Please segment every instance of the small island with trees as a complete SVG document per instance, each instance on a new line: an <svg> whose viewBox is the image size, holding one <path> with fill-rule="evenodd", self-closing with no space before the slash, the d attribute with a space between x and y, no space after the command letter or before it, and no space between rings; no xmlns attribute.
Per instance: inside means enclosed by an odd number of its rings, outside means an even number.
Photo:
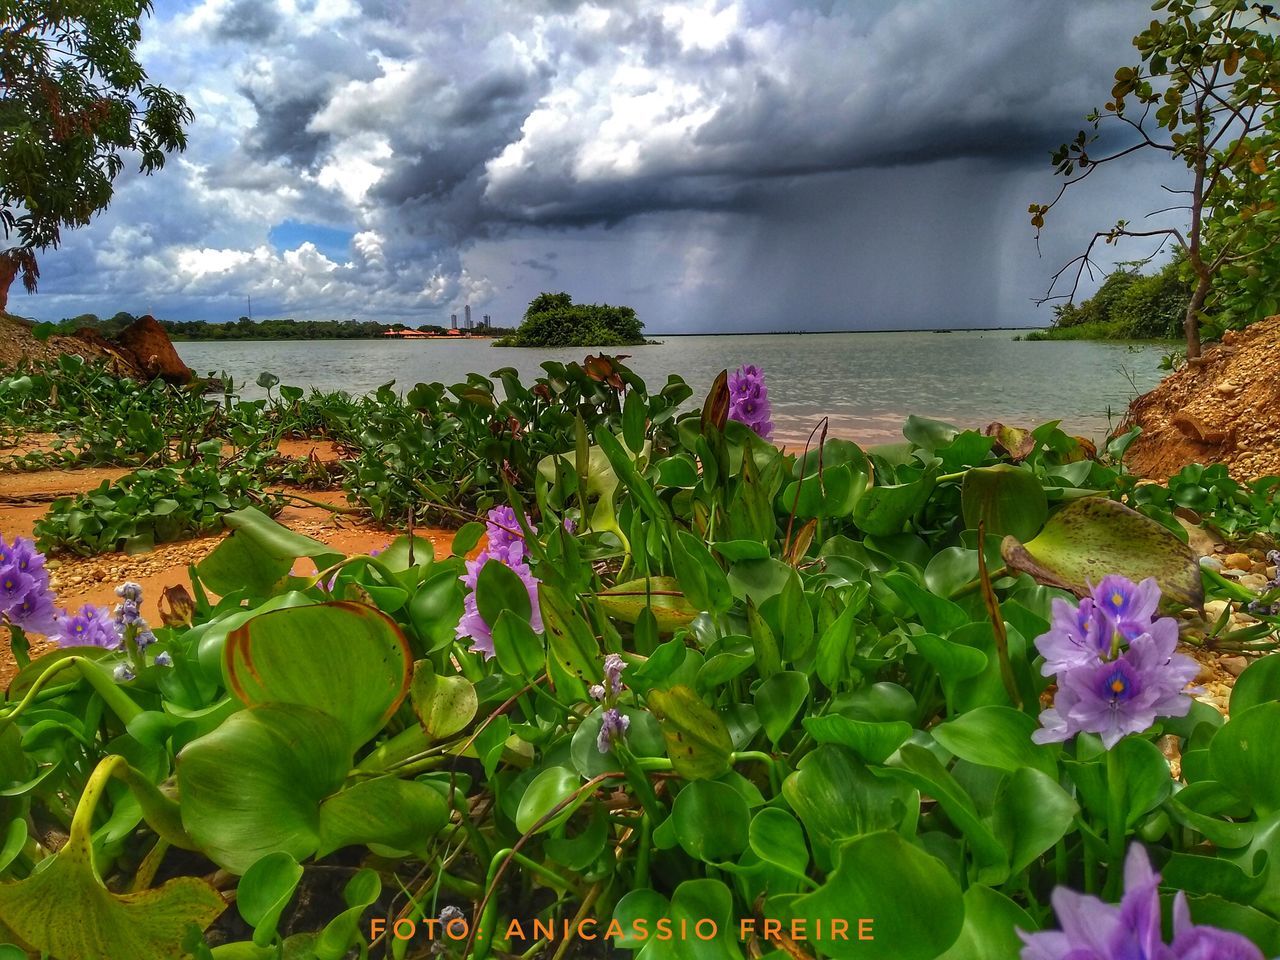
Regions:
<svg viewBox="0 0 1280 960"><path fill-rule="evenodd" d="M553 293L543 292L531 301L520 325L513 334L495 340L493 346L538 347L580 347L644 345L648 342L642 334L643 324L632 307L603 304L574 304L571 295L565 292Z"/></svg>

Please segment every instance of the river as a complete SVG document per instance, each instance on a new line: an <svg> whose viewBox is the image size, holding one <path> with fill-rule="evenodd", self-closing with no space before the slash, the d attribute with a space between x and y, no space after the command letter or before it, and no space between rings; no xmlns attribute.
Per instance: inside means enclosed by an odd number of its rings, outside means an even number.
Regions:
<svg viewBox="0 0 1280 960"><path fill-rule="evenodd" d="M658 337L660 344L618 350L652 390L660 388L673 372L687 380L699 402L719 371L752 362L765 370L778 440L802 441L822 414L831 417L831 432L869 443L899 440L902 421L911 413L979 427L994 420L1027 426L1058 418L1068 431L1100 440L1121 417L1130 400L1159 382L1162 345L1078 341L1036 342L1014 340L1015 332L1003 331L912 332ZM264 370L278 375L284 383L309 388L368 392L391 380L402 390L424 381L460 382L468 372L488 373L502 367L514 367L527 382L540 373L543 360L581 360L590 351L493 348L487 340L184 342L176 344L180 356L199 373L229 373L249 397L262 395L253 382Z"/></svg>

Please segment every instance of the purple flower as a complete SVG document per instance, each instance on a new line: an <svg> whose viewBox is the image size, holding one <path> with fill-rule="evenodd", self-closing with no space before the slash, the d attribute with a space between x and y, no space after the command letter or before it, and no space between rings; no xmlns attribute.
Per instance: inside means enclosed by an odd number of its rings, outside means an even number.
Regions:
<svg viewBox="0 0 1280 960"><path fill-rule="evenodd" d="M139 584L132 582L126 582L115 588L116 595L126 602L130 602L136 605L140 605L143 597L143 592L142 588Z"/></svg>
<svg viewBox="0 0 1280 960"><path fill-rule="evenodd" d="M5 611L4 615L8 622L20 627L25 631L48 635L55 631L58 617L58 613L53 596L48 590L37 585L30 590L16 604Z"/></svg>
<svg viewBox="0 0 1280 960"><path fill-rule="evenodd" d="M1043 676L1051 676L1064 669L1085 663L1094 662L1110 649L1111 633L1091 598L1084 598L1076 608L1063 599L1053 598L1052 603L1052 622L1050 631L1035 639L1035 645L1045 660L1042 670Z"/></svg>
<svg viewBox="0 0 1280 960"><path fill-rule="evenodd" d="M25 631L48 634L54 630L57 615L53 595L49 589L49 580L44 558L30 539L18 538L10 545L0 535L0 620L19 627Z"/></svg>
<svg viewBox="0 0 1280 960"><path fill-rule="evenodd" d="M759 368L753 365L744 365L729 377L728 386L730 397L729 418L743 423L764 439L768 439L772 432L771 407L763 373Z"/></svg>
<svg viewBox="0 0 1280 960"><path fill-rule="evenodd" d="M471 651L483 654L486 660L494 657L492 629L479 612L476 591L479 575L485 564L491 561L502 563L512 569L527 588L531 610L530 623L536 633L543 630L538 594L538 582L525 559L525 544L522 536L511 534L511 529L520 530L511 507L492 508L488 516L488 545L475 559L466 561L466 573L460 578L470 592L464 597L464 612L456 627L455 635L459 639L472 640Z"/></svg>
<svg viewBox="0 0 1280 960"><path fill-rule="evenodd" d="M1133 843L1125 861L1125 892L1118 906L1058 886L1052 894L1052 902L1062 929L1032 933L1018 931L1024 943L1019 960L1263 960L1263 954L1252 942L1238 933L1192 924L1184 892L1178 892L1174 904L1173 943L1166 945L1162 939L1159 876L1153 872L1144 847Z"/></svg>
<svg viewBox="0 0 1280 960"><path fill-rule="evenodd" d="M78 646L96 646L115 650L121 646L121 639L109 612L103 608L98 608L86 603L78 614L71 614L68 610L59 618L55 632L55 638L61 647Z"/></svg>
<svg viewBox="0 0 1280 960"><path fill-rule="evenodd" d="M486 530L488 538L487 549L489 555L505 561L513 549L519 550L516 559L523 558L525 551L525 544L522 530L512 507L505 505L500 505L488 511L486 522ZM538 529L530 523L530 530L536 534Z"/></svg>
<svg viewBox="0 0 1280 960"><path fill-rule="evenodd" d="M1041 728L1032 735L1036 743L1062 742L1083 731L1098 734L1108 750L1127 734L1147 731L1159 717L1186 716L1192 703L1186 689L1200 671L1192 658L1177 653L1178 629L1173 618L1152 619L1161 596L1153 578L1136 585L1121 576L1108 576L1076 608L1055 599L1052 629L1035 639L1036 646L1045 658L1044 675L1055 675L1058 688L1053 707L1041 712Z"/></svg>
<svg viewBox="0 0 1280 960"><path fill-rule="evenodd" d="M1156 580L1150 577L1137 584L1120 575L1113 574L1104 577L1091 591L1094 603L1103 616L1112 624L1113 629L1130 638L1145 632L1152 621L1160 600L1160 590Z"/></svg>
<svg viewBox="0 0 1280 960"><path fill-rule="evenodd" d="M612 653L605 657L604 666L605 683L611 696L616 697L623 691L624 687L621 677L626 665L620 654Z"/></svg>
<svg viewBox="0 0 1280 960"><path fill-rule="evenodd" d="M601 727L597 740L597 747L600 753L605 754L609 753L615 744L622 740L630 726L630 718L622 713L616 708L610 708L603 711Z"/></svg>
<svg viewBox="0 0 1280 960"><path fill-rule="evenodd" d="M171 655L167 651L163 651L155 656L154 662L156 666L166 668L171 667L173 663Z"/></svg>
<svg viewBox="0 0 1280 960"><path fill-rule="evenodd" d="M0 570L0 611L6 612L24 599L29 591L36 587L36 581L30 575L19 570L16 562L11 562Z"/></svg>
<svg viewBox="0 0 1280 960"><path fill-rule="evenodd" d="M113 679L118 683L122 683L129 682L136 679L136 675L132 668L126 663L118 663L113 670Z"/></svg>

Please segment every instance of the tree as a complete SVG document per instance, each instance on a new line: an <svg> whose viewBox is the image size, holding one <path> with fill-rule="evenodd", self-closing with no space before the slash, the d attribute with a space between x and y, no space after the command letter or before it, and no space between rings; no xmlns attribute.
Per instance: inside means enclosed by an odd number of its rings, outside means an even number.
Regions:
<svg viewBox="0 0 1280 960"><path fill-rule="evenodd" d="M0 218L8 247L0 252L0 311L5 310L10 286L19 272L27 292L35 292L39 276L36 252L59 246L62 229L83 225L109 204L126 152L139 154L141 172L148 175L163 166L167 153L186 149L185 127L193 117L183 97L150 82L133 54L141 36L140 18L151 11L152 0L0 0L0 111Z"/></svg>
<svg viewBox="0 0 1280 960"><path fill-rule="evenodd" d="M1258 183L1280 146L1280 137L1272 126L1272 113L1280 97L1280 69L1276 37L1266 31L1275 18L1271 6L1240 0L1158 0L1152 8L1167 14L1133 39L1141 62L1117 69L1109 103L1088 116L1094 133L1079 132L1074 140L1059 147L1052 159L1057 173L1067 178L1052 201L1028 207L1038 235L1047 215L1069 189L1100 166L1140 152L1161 151L1190 177L1162 188L1185 201L1152 213L1186 211L1189 219L1184 227L1135 229L1123 218L1109 229L1095 233L1083 253L1055 274L1043 301L1073 298L1084 272L1094 273L1092 254L1098 240L1114 245L1121 237L1148 238L1159 243L1150 260L1171 240L1184 253L1194 286L1182 321L1189 359L1200 356L1203 311L1216 275L1259 254L1259 245L1248 228L1215 230L1210 225L1228 216L1258 190ZM1130 144L1093 155L1103 121L1115 121L1135 137ZM1055 296L1055 287L1075 267L1070 293ZM1280 238L1273 230L1266 247Z"/></svg>

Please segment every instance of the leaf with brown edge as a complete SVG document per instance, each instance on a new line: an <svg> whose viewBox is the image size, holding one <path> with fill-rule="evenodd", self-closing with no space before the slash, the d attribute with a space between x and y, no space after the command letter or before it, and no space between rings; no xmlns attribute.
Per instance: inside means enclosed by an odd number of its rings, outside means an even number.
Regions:
<svg viewBox="0 0 1280 960"><path fill-rule="evenodd" d="M551 660L569 679L574 688L571 695L585 699L587 687L602 680L602 657L598 640L585 620L557 589L545 583L539 587L539 601Z"/></svg>
<svg viewBox="0 0 1280 960"><path fill-rule="evenodd" d="M1029 573L1037 582L1087 596L1090 588L1108 574L1120 574L1135 582L1154 576L1161 588L1164 609L1202 608L1204 596L1200 570L1194 551L1159 523L1115 501L1098 496L1072 501L1051 516L1036 537L1025 544L1009 535L1000 546L1003 558L1010 571Z"/></svg>
<svg viewBox="0 0 1280 960"><path fill-rule="evenodd" d="M717 376L709 392L703 407L701 418L702 433L706 434L708 426L713 426L718 430L723 430L728 418L731 402L728 384L728 375L727 370L723 370Z"/></svg>
<svg viewBox="0 0 1280 960"><path fill-rule="evenodd" d="M375 737L408 694L412 675L412 657L407 639L395 621L374 607L348 600L272 611L250 620L229 634L223 653L223 665L228 689L247 706L269 703L306 705L332 715L349 731L353 750Z"/></svg>
<svg viewBox="0 0 1280 960"><path fill-rule="evenodd" d="M718 714L689 687L679 684L667 690L651 690L645 695L646 702L659 721L673 767L680 775L692 780L717 778L730 769L733 744L727 729Z"/></svg>

